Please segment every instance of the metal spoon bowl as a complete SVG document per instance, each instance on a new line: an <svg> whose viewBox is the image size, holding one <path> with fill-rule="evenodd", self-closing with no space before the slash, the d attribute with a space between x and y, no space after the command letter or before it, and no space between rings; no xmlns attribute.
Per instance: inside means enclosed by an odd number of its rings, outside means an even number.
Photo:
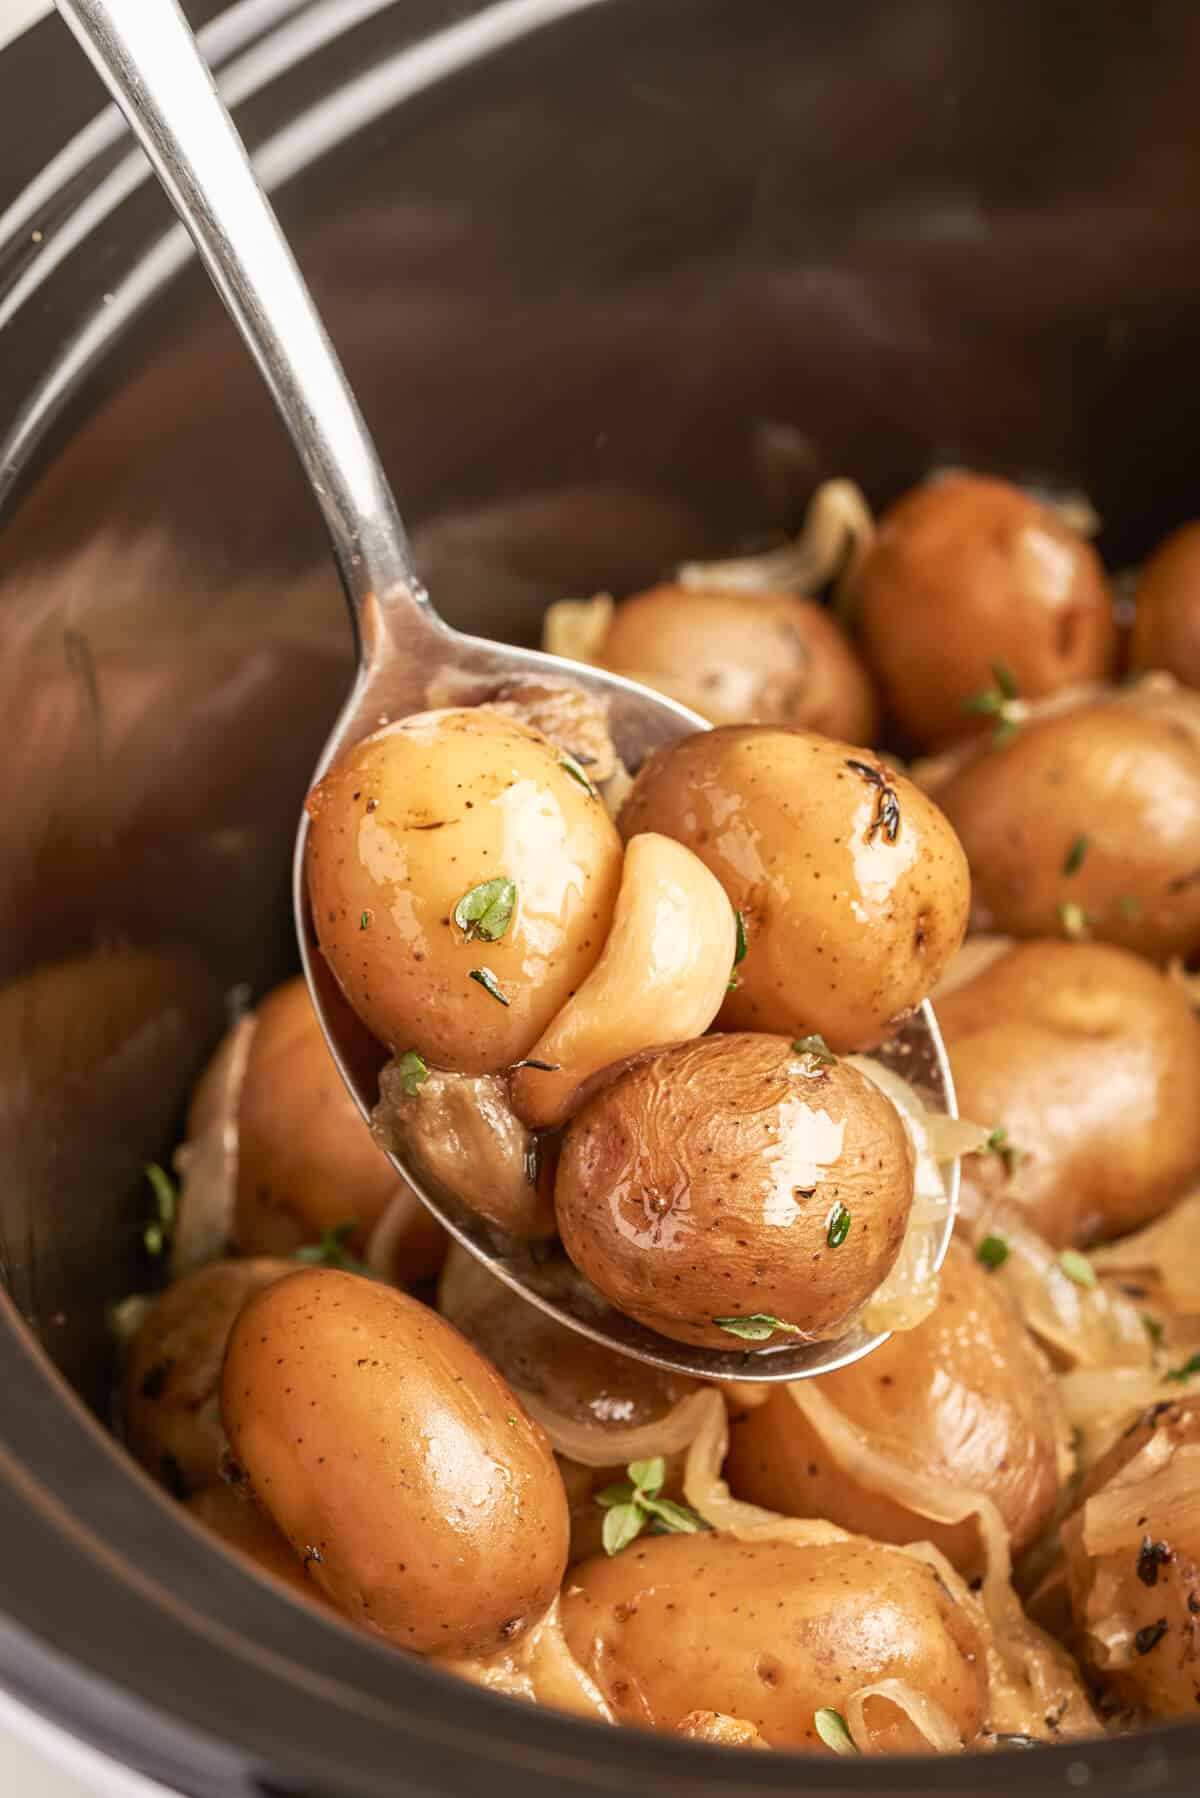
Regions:
<svg viewBox="0 0 1200 1798"><path fill-rule="evenodd" d="M114 96L162 183L276 402L324 516L348 599L359 655L357 678L316 769L317 776L348 747L386 722L426 709L449 674L486 684L524 676L566 675L605 703L616 751L633 771L656 747L707 726L701 718L646 688L596 669L456 633L437 617L415 571L402 522L372 440L298 268L176 0L57 0L61 13ZM435 1190L394 1155L397 1170L456 1239L520 1295L567 1326L620 1353L692 1376L767 1381L803 1378L848 1364L885 1340L854 1329L840 1339L750 1353L709 1351L674 1343L615 1312L571 1266L558 1245L534 1249L501 1237L450 1194ZM307 822L302 817L295 850L294 901L302 959L316 1008L334 1060L366 1117L375 1101L374 1073L358 1064L333 999L331 978L312 937L302 871ZM880 1057L905 1075L931 1103L955 1114L952 1080L932 1010L926 1004ZM958 1177L954 1167L939 1257L952 1232Z"/></svg>

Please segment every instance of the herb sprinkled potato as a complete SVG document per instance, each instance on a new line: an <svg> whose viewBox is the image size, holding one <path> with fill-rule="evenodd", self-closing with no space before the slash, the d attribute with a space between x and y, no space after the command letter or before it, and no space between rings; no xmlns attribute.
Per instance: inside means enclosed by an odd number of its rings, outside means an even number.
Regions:
<svg viewBox="0 0 1200 1798"><path fill-rule="evenodd" d="M981 727L972 702L991 686L993 663L1011 670L1022 695L1033 699L1079 683L1107 678L1115 662L1117 639L1111 597L1100 560L1089 544L1055 512L1034 497L1003 481L966 473L942 476L911 490L885 512L854 589L861 636L868 662L882 686L889 710L912 741L925 748L941 747Z"/></svg>
<svg viewBox="0 0 1200 1798"><path fill-rule="evenodd" d="M353 747L310 793L306 870L314 922L323 952L358 1017L395 1055L414 1050L433 1066L471 1074L498 1072L524 1056L600 956L610 925L621 873L621 844L602 802L580 765L532 728L484 707L422 713L387 726Z"/></svg>
<svg viewBox="0 0 1200 1798"><path fill-rule="evenodd" d="M744 1034L706 1037L674 1048L624 1073L585 1105L566 1132L557 1172L554 1204L566 1253L618 1309L675 1340L721 1349L836 1336L888 1274L900 1249L913 1199L914 1159L900 1115L877 1086L819 1042Z"/></svg>
<svg viewBox="0 0 1200 1798"><path fill-rule="evenodd" d="M964 937L969 903L967 864L952 828L929 798L870 751L807 733L761 726L730 727L692 736L656 752L642 768L619 819L624 836L654 830L687 844L716 875L742 917L747 948L718 1021L722 1029L822 1035L836 1052L873 1048L897 1030L935 985Z"/></svg>
<svg viewBox="0 0 1200 1798"><path fill-rule="evenodd" d="M1168 1208L1200 1170L1200 1025L1182 988L1139 957L1109 945L1047 941L1018 945L989 963L978 975L938 1001L938 1014L963 1114L1000 1129L993 1148L963 1162L963 1176L989 1195L1018 1202L1040 1234L1056 1247L1085 1244L1134 1230Z"/></svg>
<svg viewBox="0 0 1200 1798"><path fill-rule="evenodd" d="M230 1446L255 1498L309 1566L309 1576L342 1613L389 1640L422 1653L486 1654L514 1641L545 1612L558 1590L568 1555L566 1495L547 1440L496 1371L435 1312L399 1291L348 1273L308 1269L267 1290L241 1312L231 1337L222 1379L221 1406Z"/></svg>

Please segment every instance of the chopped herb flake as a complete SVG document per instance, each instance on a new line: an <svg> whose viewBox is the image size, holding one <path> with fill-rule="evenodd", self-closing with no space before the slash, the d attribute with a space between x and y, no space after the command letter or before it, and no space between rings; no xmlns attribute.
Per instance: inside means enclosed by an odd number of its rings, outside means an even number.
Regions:
<svg viewBox="0 0 1200 1798"><path fill-rule="evenodd" d="M1011 1176L1022 1158L1022 1151L1008 1141L1007 1130L1004 1125L997 1125L990 1133L983 1146L984 1152L997 1155L1002 1162L1007 1175Z"/></svg>
<svg viewBox="0 0 1200 1798"><path fill-rule="evenodd" d="M153 1163L146 1165L143 1171L153 1191L159 1222L165 1226L170 1226L174 1219L177 1202L177 1192L175 1184L160 1164Z"/></svg>
<svg viewBox="0 0 1200 1798"><path fill-rule="evenodd" d="M359 927L361 931L366 931L369 927L372 917L372 913L368 910L364 910L360 915Z"/></svg>
<svg viewBox="0 0 1200 1798"><path fill-rule="evenodd" d="M980 1263L990 1270L998 1269L1008 1259L1010 1252L1009 1243L1000 1236L989 1234L981 1239L976 1248L976 1256Z"/></svg>
<svg viewBox="0 0 1200 1798"><path fill-rule="evenodd" d="M734 962L735 967L745 959L748 945L744 917L740 910L735 910L736 932Z"/></svg>
<svg viewBox="0 0 1200 1798"><path fill-rule="evenodd" d="M1136 1632L1134 1639L1136 1650L1139 1656L1145 1656L1153 1650L1167 1633L1168 1625L1166 1618L1160 1618L1155 1622L1140 1629Z"/></svg>
<svg viewBox="0 0 1200 1798"><path fill-rule="evenodd" d="M1141 1583L1151 1589L1157 1585L1160 1568L1172 1560L1173 1552L1165 1542L1152 1539L1149 1535L1145 1535L1142 1540L1136 1563L1136 1574Z"/></svg>
<svg viewBox="0 0 1200 1798"><path fill-rule="evenodd" d="M1168 1371L1164 1377L1169 1381L1180 1383L1184 1383L1191 1379L1195 1374L1200 1373L1200 1354L1193 1354L1189 1359L1178 1367Z"/></svg>
<svg viewBox="0 0 1200 1798"><path fill-rule="evenodd" d="M830 1248L838 1248L845 1242L850 1231L852 1216L851 1212L840 1201L835 1204L830 1213L827 1224L827 1243Z"/></svg>
<svg viewBox="0 0 1200 1798"><path fill-rule="evenodd" d="M1095 1289L1098 1284L1098 1278L1092 1265L1084 1255L1075 1249L1069 1248L1062 1250L1058 1258L1061 1269L1075 1284L1086 1289Z"/></svg>
<svg viewBox="0 0 1200 1798"><path fill-rule="evenodd" d="M496 1001L507 1007L511 1002L501 989L494 974L484 966L470 971L468 977L484 988Z"/></svg>
<svg viewBox="0 0 1200 1798"><path fill-rule="evenodd" d="M730 1334L748 1341L766 1341L773 1333L802 1334L798 1327L767 1314L752 1314L748 1315L713 1319L713 1323Z"/></svg>
<svg viewBox="0 0 1200 1798"><path fill-rule="evenodd" d="M429 1069L422 1057L414 1050L410 1050L398 1059L396 1065L403 1090L408 1097L415 1097L428 1077Z"/></svg>
<svg viewBox="0 0 1200 1798"><path fill-rule="evenodd" d="M992 741L995 747L1000 747L1014 735L1028 715L1028 707L1020 698L1018 686L1012 671L1002 661L993 661L990 665L993 681L991 686L965 699L962 704L964 710L975 715L995 718L997 722Z"/></svg>
<svg viewBox="0 0 1200 1798"><path fill-rule="evenodd" d="M1142 1322L1148 1336L1154 1346L1160 1346L1163 1340L1164 1332L1164 1326L1161 1321L1147 1314L1142 1314Z"/></svg>
<svg viewBox="0 0 1200 1798"><path fill-rule="evenodd" d="M1064 933L1069 939L1080 940L1088 934L1090 922L1089 914L1077 903L1069 901L1060 904L1057 909Z"/></svg>
<svg viewBox="0 0 1200 1798"><path fill-rule="evenodd" d="M454 920L468 942L477 937L492 943L502 938L511 925L517 900L517 886L510 878L501 876L479 884L461 897L454 909Z"/></svg>
<svg viewBox="0 0 1200 1798"><path fill-rule="evenodd" d="M295 1250L292 1258L304 1264L330 1268L374 1278L374 1273L365 1263L348 1253L347 1244L359 1226L357 1220L352 1219L325 1231L318 1243L303 1245Z"/></svg>
<svg viewBox="0 0 1200 1798"><path fill-rule="evenodd" d="M791 1045L792 1052L802 1058L806 1065L805 1072L810 1074L818 1072L823 1067L835 1065L837 1059L822 1036L814 1033L793 1041Z"/></svg>
<svg viewBox="0 0 1200 1798"><path fill-rule="evenodd" d="M574 757L564 753L559 757L559 766L563 768L573 780L585 790L589 796L594 798L598 797L598 790L581 765Z"/></svg>
<svg viewBox="0 0 1200 1798"><path fill-rule="evenodd" d="M814 1723L817 1734L824 1745L837 1755L852 1756L861 1753L854 1742L845 1719L839 1711L830 1707L822 1707L815 1712Z"/></svg>
<svg viewBox="0 0 1200 1798"><path fill-rule="evenodd" d="M1078 873L1084 862L1091 842L1086 834L1081 834L1074 839L1068 851L1064 861L1062 871L1064 876L1071 877Z"/></svg>

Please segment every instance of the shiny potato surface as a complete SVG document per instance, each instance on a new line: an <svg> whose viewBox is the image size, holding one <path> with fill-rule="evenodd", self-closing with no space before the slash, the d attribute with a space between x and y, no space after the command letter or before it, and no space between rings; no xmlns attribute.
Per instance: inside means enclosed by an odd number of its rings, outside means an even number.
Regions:
<svg viewBox="0 0 1200 1798"><path fill-rule="evenodd" d="M1195 1717L1200 1700L1200 1520L1198 1508L1200 1449L1200 1398L1157 1404L1095 1465L1084 1484L1078 1505L1062 1526L1062 1539L1076 1639L1091 1676L1114 1704L1154 1717Z"/></svg>
<svg viewBox="0 0 1200 1798"><path fill-rule="evenodd" d="M300 1556L309 1556L309 1576L344 1615L399 1645L424 1653L483 1654L513 1641L544 1612L556 1594L567 1558L568 1522L565 1494L547 1441L498 1374L436 1313L395 1289L333 1270L307 1270L268 1290L242 1312L231 1336L222 1381L221 1409L232 1450L257 1500Z"/></svg>
<svg viewBox="0 0 1200 1798"><path fill-rule="evenodd" d="M900 1678L940 1705L967 1744L979 1734L987 1699L984 1645L978 1620L958 1603L931 1567L899 1550L859 1539L810 1547L780 1542L743 1542L726 1535L642 1537L612 1559L594 1559L574 1568L563 1597L563 1624L569 1646L600 1686L619 1720L673 1730L697 1707L748 1721L772 1747L822 1749L813 1718L820 1707L840 1708L855 1689L880 1679ZM858 1745L869 1752L921 1750L924 1740L895 1705L873 1699L866 1710L871 1739Z"/></svg>
<svg viewBox="0 0 1200 1798"><path fill-rule="evenodd" d="M751 726L718 729L657 751L644 765L619 818L624 836L652 830L681 840L708 865L742 915L748 947L718 1021L723 1029L822 1034L836 1051L873 1048L897 1029L935 985L963 938L969 903L967 863L952 829L927 796L868 751L800 731Z"/></svg>
<svg viewBox="0 0 1200 1798"><path fill-rule="evenodd" d="M212 1262L177 1281L157 1300L128 1347L122 1376L121 1407L126 1443L136 1458L180 1499L219 1482L224 1440L218 1398L222 1362L231 1326L247 1299L295 1270L295 1262L266 1257Z"/></svg>
<svg viewBox="0 0 1200 1798"><path fill-rule="evenodd" d="M965 1245L954 1241L941 1271L941 1291L936 1310L914 1329L894 1334L867 1358L820 1378L819 1391L863 1439L930 1483L939 1497L950 1487L980 1492L996 1503L1018 1555L1048 1523L1059 1492L1058 1451L1063 1428L1055 1385L1006 1294ZM932 1541L969 1578L984 1570L984 1552L974 1519L952 1525L933 1522L838 1464L826 1443L785 1389L772 1388L766 1404L733 1416L725 1475L736 1495L785 1514L820 1518L883 1542Z"/></svg>
<svg viewBox="0 0 1200 1798"><path fill-rule="evenodd" d="M1137 585L1135 613L1130 638L1130 663L1135 670L1165 670L1189 688L1200 688L1200 522L1190 522L1169 535L1143 565Z"/></svg>
<svg viewBox="0 0 1200 1798"><path fill-rule="evenodd" d="M1117 643L1111 597L1100 560L1089 544L1046 505L1005 481L957 473L933 480L914 489L885 511L855 589L863 650L883 689L887 705L907 737L924 748L940 747L984 726L966 707L971 699L994 684L993 663L1010 670L1022 696L1033 699L1082 682L1107 678L1114 665Z"/></svg>
<svg viewBox="0 0 1200 1798"><path fill-rule="evenodd" d="M888 1273L900 1249L913 1198L913 1155L899 1114L880 1089L849 1064L805 1051L785 1038L743 1034L700 1038L629 1070L591 1100L571 1123L563 1143L554 1191L559 1230L568 1255L618 1309L675 1340L726 1350L740 1341L715 1320L767 1316L810 1340L836 1336Z"/></svg>
<svg viewBox="0 0 1200 1798"><path fill-rule="evenodd" d="M826 608L795 594L700 591L664 584L621 601L596 655L602 667L658 685L715 724L755 722L796 726L854 742L874 742L878 726L878 710L870 677L850 641Z"/></svg>
<svg viewBox="0 0 1200 1798"><path fill-rule="evenodd" d="M621 872L620 841L599 797L571 772L568 759L543 736L512 718L479 707L424 713L387 726L351 749L310 794L306 870L314 922L324 954L362 1022L394 1053L415 1049L432 1065L473 1075L499 1071L522 1057L599 958L611 920ZM469 915L471 898L494 881L495 904L476 919Z"/></svg>
<svg viewBox="0 0 1200 1798"><path fill-rule="evenodd" d="M1001 746L985 748L932 791L957 833L970 863L975 927L1022 937L1061 935L1071 928L1159 960L1200 950L1200 697L1182 692L1131 691L1032 720Z"/></svg>
<svg viewBox="0 0 1200 1798"><path fill-rule="evenodd" d="M961 1113L986 1125L1003 1125L1008 1153L973 1156L963 1163L963 1177L986 1192L1019 1202L1041 1235L1057 1247L1109 1238L1134 1230L1168 1207L1200 1169L1200 1026L1184 991L1140 957L1108 945L1043 941L1017 945L938 1002L938 1015L953 1072Z"/></svg>

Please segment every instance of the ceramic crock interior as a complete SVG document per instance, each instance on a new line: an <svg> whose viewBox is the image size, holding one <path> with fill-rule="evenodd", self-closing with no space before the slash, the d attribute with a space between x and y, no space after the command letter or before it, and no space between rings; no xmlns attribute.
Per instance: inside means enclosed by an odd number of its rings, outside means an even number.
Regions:
<svg viewBox="0 0 1200 1798"><path fill-rule="evenodd" d="M739 0L507 0L493 5L245 0L222 17L213 47L380 445L439 605L455 624L532 641L547 598L636 587L684 556L746 545L796 523L816 480L848 472L879 502L933 465L960 462L1081 487L1104 517L1103 551L1119 565L1195 508L1191 459L1200 327L1200 134L1192 93L1200 14L1188 5ZM787 1790L799 1775L783 1756L736 1762L635 1735L594 1732L471 1693L305 1615L218 1558L124 1465L69 1393L102 1411L111 1370L104 1306L148 1278L138 1245L142 1163L165 1153L232 986L259 989L293 965L286 864L304 783L349 676L350 632L313 509L269 405L210 293L173 243L163 202L136 172L110 207L129 146L115 141L48 186L39 212L0 223L0 416L7 509L0 541L0 1255L11 1306L0 1333L9 1403L0 1416L0 1523L13 1550L0 1570L0 1675L40 1706L193 1791L471 1792L485 1773L499 1792ZM1021 1762L1023 1784L1165 1791L1200 1758L1195 1730ZM869 1770L872 1793L1007 1786L1011 1762ZM36 104L29 78L76 54L54 22L41 26L0 81L14 130ZM864 1772L809 1762L805 1790L857 1790ZM100 103L87 75L60 81L80 119Z"/></svg>

